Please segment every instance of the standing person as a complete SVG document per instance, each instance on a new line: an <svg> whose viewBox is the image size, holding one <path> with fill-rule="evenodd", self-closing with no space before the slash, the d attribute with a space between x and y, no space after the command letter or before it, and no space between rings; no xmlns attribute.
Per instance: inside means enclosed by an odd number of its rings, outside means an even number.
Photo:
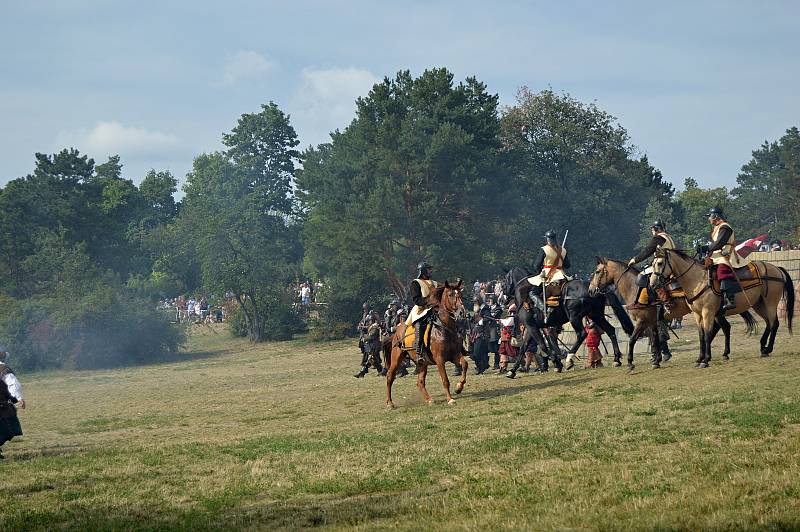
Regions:
<svg viewBox="0 0 800 532"><path fill-rule="evenodd" d="M488 317L490 321L486 324L489 328L489 338L488 351L493 354L493 370L500 370L499 338L500 334L500 325L499 321L502 315L502 308L498 303L496 298L493 294L490 298L490 302Z"/></svg>
<svg viewBox="0 0 800 532"><path fill-rule="evenodd" d="M500 358L500 366L498 374L506 374L508 363L510 359L515 359L518 353L518 348L514 345L512 341L515 337L517 331L516 320L516 307L512 304L508 310L508 317L501 319L500 344L499 350Z"/></svg>
<svg viewBox="0 0 800 532"><path fill-rule="evenodd" d="M480 298L476 298L476 305L478 309L473 315L473 320L475 324L472 334L472 357L475 363L476 371L476 375L480 375L489 369L489 328L494 325L490 321L490 307L480 300Z"/></svg>
<svg viewBox="0 0 800 532"><path fill-rule="evenodd" d="M602 367L602 356L598 348L600 344L601 340L602 331L593 323L591 319L587 317L586 322L585 331L587 332L586 343L588 354L585 363L585 368L595 368Z"/></svg>
<svg viewBox="0 0 800 532"><path fill-rule="evenodd" d="M311 289L308 282L304 282L301 289L300 293L301 299L301 305L307 305L310 303Z"/></svg>
<svg viewBox="0 0 800 532"><path fill-rule="evenodd" d="M27 408L22 393L22 388L20 383L11 369L7 364L8 353L4 346L0 344L0 459L4 458L2 451L2 445L9 441L14 437L23 435L23 434L17 414L16 404L22 409Z"/></svg>
<svg viewBox="0 0 800 532"><path fill-rule="evenodd" d="M708 221L713 227L711 234L711 240L705 262L707 266L715 267L717 277L720 281L720 286L724 296L723 304L721 311L726 311L736 307L735 296L741 289L735 275L733 268L743 267L749 263L749 259L742 258L735 249L736 244L734 231L730 224L725 220L722 208L714 207L708 211Z"/></svg>
<svg viewBox="0 0 800 532"><path fill-rule="evenodd" d="M431 307L427 303L427 298L434 289L438 287L438 283L430 279L434 268L428 263L423 261L418 264L418 273L416 278L411 282L409 292L414 305L410 314L406 321L406 325L414 325L415 329L417 360L418 367L421 362L428 364L434 364L428 353L424 343L425 324L427 323L428 312Z"/></svg>
<svg viewBox="0 0 800 532"><path fill-rule="evenodd" d="M379 318L377 312L373 312L370 317L370 323L366 331L364 339L365 345L364 354L362 358L362 369L354 376L357 378L363 378L368 372L371 362L380 375L383 371L380 358L381 343L380 338L381 330Z"/></svg>

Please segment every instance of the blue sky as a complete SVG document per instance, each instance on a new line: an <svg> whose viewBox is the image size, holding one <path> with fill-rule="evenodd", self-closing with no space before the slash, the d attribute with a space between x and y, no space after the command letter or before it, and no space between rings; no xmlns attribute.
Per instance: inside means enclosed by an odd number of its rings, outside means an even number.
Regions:
<svg viewBox="0 0 800 532"><path fill-rule="evenodd" d="M433 1L429 2L329 1L257 2L30 0L4 3L0 20L0 185L32 171L35 151L52 152L72 145L101 162L114 153L121 154L125 176L139 182L149 168L168 169L182 180L196 154L221 148L220 135L234 126L238 117L273 99L290 116L304 146L326 141L331 130L345 127L353 117L355 97L366 94L376 80L406 68L418 75L424 68L446 66L460 79L473 74L510 106L520 85L563 91L616 115L637 146L676 186L692 175L704 186L733 186L739 169L763 140L777 140L789 126L800 125L800 2L646 2L513 2Z"/></svg>

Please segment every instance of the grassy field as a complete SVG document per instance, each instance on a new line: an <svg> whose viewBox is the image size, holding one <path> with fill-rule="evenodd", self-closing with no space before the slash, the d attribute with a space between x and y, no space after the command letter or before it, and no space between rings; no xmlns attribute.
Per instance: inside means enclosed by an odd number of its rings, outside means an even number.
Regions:
<svg viewBox="0 0 800 532"><path fill-rule="evenodd" d="M352 377L359 359L354 341L319 344L298 341L254 346L204 328L193 335L183 359L174 363L109 371L21 375L29 408L20 415L26 436L6 444L0 484L0 529L218 528L507 529L800 529L800 336L790 337L782 327L773 357L759 359L756 338L747 338L737 324L731 361L723 363L716 356L710 369L694 369L695 329L682 329L673 360L655 371L639 355L635 373L609 367L509 380L495 375L471 376L456 406L445 405L438 375L429 375L429 388L437 404L424 405L412 378L399 379L395 386L396 411L384 409L385 381L372 373L360 381Z"/></svg>

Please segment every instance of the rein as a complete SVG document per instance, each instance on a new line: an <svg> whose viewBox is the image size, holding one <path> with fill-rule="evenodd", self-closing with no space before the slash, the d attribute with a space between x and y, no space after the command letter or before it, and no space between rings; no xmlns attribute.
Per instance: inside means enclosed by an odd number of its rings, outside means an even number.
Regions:
<svg viewBox="0 0 800 532"><path fill-rule="evenodd" d="M686 296L686 301L689 306L710 288L707 283L702 290L692 296ZM690 265L685 271L678 275L673 277L674 281L676 281L686 274L697 264L695 260L690 260ZM666 278L663 274L663 269L662 272L656 274L660 279L660 285L662 286L666 285ZM669 253L664 253L665 264L670 266L670 269L672 269L669 258Z"/></svg>

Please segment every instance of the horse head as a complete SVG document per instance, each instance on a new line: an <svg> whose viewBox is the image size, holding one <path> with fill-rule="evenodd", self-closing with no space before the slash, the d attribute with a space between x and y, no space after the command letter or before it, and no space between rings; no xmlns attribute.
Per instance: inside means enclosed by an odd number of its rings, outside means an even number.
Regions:
<svg viewBox="0 0 800 532"><path fill-rule="evenodd" d="M610 275L608 269L608 258L596 256L596 267L591 277L588 289L589 289L589 294L593 296L602 293L613 283L613 279Z"/></svg>
<svg viewBox="0 0 800 532"><path fill-rule="evenodd" d="M650 279L650 285L657 289L665 286L673 275L673 270L669 258L670 254L669 250L661 249L656 249L655 258L652 264L652 273Z"/></svg>
<svg viewBox="0 0 800 532"><path fill-rule="evenodd" d="M445 280L440 297L440 307L444 310L451 314L457 319L461 316L466 314L466 309L464 306L461 293L463 284L463 279L458 279L456 285L450 285L448 281Z"/></svg>

